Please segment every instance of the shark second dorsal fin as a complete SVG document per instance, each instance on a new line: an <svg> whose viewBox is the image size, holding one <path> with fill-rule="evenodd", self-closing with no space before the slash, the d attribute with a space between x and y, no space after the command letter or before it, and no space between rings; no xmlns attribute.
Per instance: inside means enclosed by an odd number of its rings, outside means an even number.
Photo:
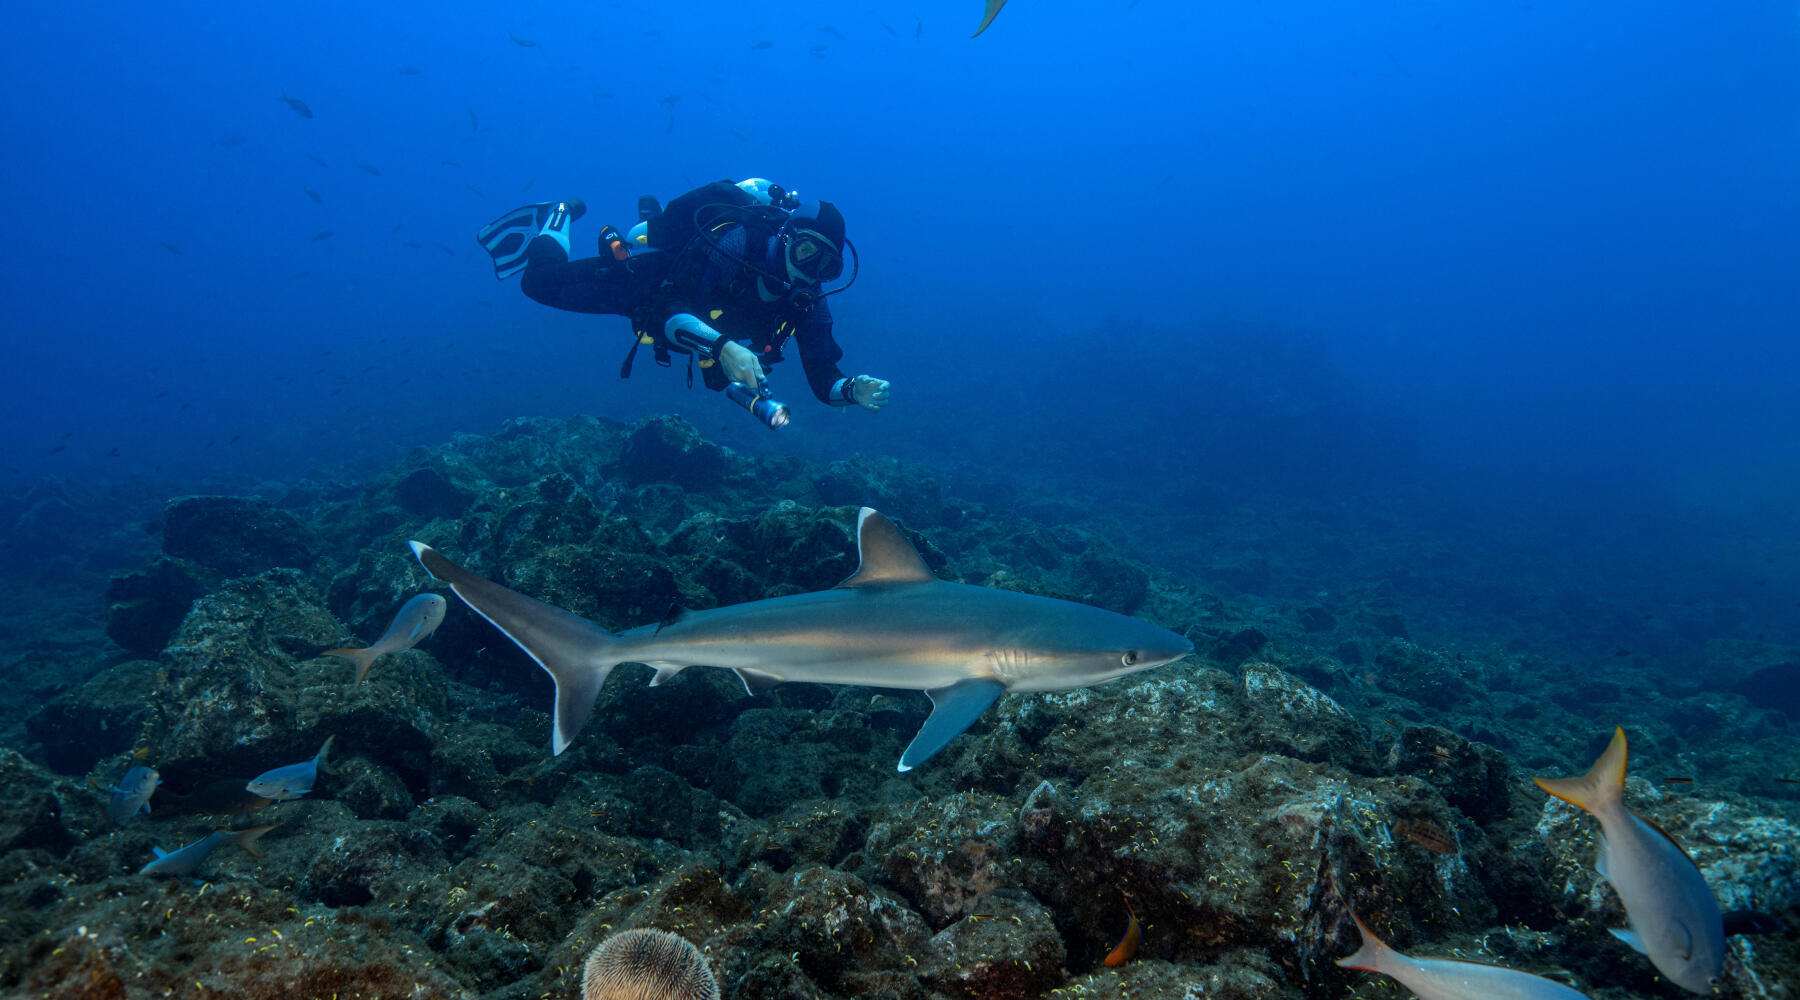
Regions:
<svg viewBox="0 0 1800 1000"><path fill-rule="evenodd" d="M862 507L858 521L859 568L838 586L842 588L854 588L935 581L935 577L914 548L890 521L872 508Z"/></svg>

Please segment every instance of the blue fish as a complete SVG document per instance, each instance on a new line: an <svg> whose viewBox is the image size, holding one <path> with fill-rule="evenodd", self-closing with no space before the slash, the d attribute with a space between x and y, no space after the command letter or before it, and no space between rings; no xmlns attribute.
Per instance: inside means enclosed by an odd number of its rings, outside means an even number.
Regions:
<svg viewBox="0 0 1800 1000"><path fill-rule="evenodd" d="M309 761L275 768L265 772L247 783L246 790L256 795L275 801L291 800L310 793L324 764L330 746L335 736L328 736L315 757Z"/></svg>
<svg viewBox="0 0 1800 1000"><path fill-rule="evenodd" d="M262 856L255 846L258 839L277 824L236 830L220 827L197 841L172 852L152 847L156 859L141 868L138 874L156 877L185 877L193 875L215 849L226 842L233 842L255 858Z"/></svg>
<svg viewBox="0 0 1800 1000"><path fill-rule="evenodd" d="M108 815L115 824L122 824L141 811L147 815L150 811L149 801L160 782L158 773L155 769L139 765L128 770L118 785L110 790L113 794L108 804Z"/></svg>

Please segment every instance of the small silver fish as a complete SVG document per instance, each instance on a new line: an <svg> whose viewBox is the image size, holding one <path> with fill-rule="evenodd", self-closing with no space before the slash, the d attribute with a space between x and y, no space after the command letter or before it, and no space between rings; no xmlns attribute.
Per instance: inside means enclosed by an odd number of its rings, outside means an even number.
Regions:
<svg viewBox="0 0 1800 1000"><path fill-rule="evenodd" d="M115 824L122 824L133 817L139 812L150 813L149 801L160 782L158 771L145 766L135 766L128 770L117 786L111 789L112 797L108 805L108 814Z"/></svg>
<svg viewBox="0 0 1800 1000"><path fill-rule="evenodd" d="M153 847L155 859L140 869L139 874L155 877L184 877L192 875L217 847L227 842L233 842L254 857L262 857L256 846L256 841L277 824L237 830L219 828L199 840L171 852Z"/></svg>
<svg viewBox="0 0 1800 1000"><path fill-rule="evenodd" d="M295 799L310 793L315 785L318 772L323 768L331 743L336 738L333 734L327 738L314 758L305 762L278 767L265 772L248 782L245 787L248 792L274 801L283 801Z"/></svg>
<svg viewBox="0 0 1800 1000"><path fill-rule="evenodd" d="M1357 953L1336 962L1338 966L1370 971L1389 976L1414 992L1420 1000L1588 1000L1584 994L1548 979L1520 971L1481 963L1449 959L1413 958L1392 949L1377 937L1355 914L1350 913L1364 940Z"/></svg>
<svg viewBox="0 0 1800 1000"><path fill-rule="evenodd" d="M321 655L334 655L350 660L356 667L354 686L362 683L373 663L382 655L401 652L411 648L434 632L444 619L447 603L441 595L428 593L415 596L402 606L388 628L373 645L363 648L337 648L324 651Z"/></svg>

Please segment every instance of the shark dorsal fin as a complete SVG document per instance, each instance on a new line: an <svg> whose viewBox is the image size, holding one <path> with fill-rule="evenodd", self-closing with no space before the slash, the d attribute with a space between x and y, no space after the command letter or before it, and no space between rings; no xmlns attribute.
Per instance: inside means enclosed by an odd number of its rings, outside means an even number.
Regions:
<svg viewBox="0 0 1800 1000"><path fill-rule="evenodd" d="M856 588L897 584L931 582L935 577L914 548L890 521L872 508L862 507L858 522L859 568L838 586L842 588Z"/></svg>
<svg viewBox="0 0 1800 1000"><path fill-rule="evenodd" d="M675 601L670 606L658 623L654 634L659 634L663 629L680 621L691 613L688 608Z"/></svg>

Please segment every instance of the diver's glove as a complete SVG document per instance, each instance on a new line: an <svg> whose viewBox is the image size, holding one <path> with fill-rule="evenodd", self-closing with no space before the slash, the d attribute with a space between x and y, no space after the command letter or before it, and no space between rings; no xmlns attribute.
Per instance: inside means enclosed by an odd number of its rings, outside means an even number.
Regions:
<svg viewBox="0 0 1800 1000"><path fill-rule="evenodd" d="M849 381L846 391L848 399L870 411L879 411L888 403L890 382L865 375L858 375Z"/></svg>

